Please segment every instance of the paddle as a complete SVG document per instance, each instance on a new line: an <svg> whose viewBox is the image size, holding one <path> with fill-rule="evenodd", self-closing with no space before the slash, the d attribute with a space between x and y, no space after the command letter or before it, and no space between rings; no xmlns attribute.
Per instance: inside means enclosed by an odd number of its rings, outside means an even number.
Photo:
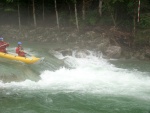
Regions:
<svg viewBox="0 0 150 113"><path fill-rule="evenodd" d="M25 55L26 53L29 57L30 55L30 58L28 57L31 61L33 58L31 57L33 56L25 52Z"/></svg>
<svg viewBox="0 0 150 113"><path fill-rule="evenodd" d="M34 56L32 55L31 55L25 52L25 54L29 55L30 56Z"/></svg>
<svg viewBox="0 0 150 113"><path fill-rule="evenodd" d="M30 56L34 56L30 54L24 51L23 51L26 55Z"/></svg>
<svg viewBox="0 0 150 113"><path fill-rule="evenodd" d="M24 51L23 51L23 47L22 50L25 54L27 54L29 56L34 56L30 54Z"/></svg>

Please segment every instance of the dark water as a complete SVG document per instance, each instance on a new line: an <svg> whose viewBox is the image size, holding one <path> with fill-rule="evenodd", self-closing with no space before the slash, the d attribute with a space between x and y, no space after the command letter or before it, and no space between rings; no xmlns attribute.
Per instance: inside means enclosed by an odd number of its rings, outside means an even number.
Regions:
<svg viewBox="0 0 150 113"><path fill-rule="evenodd" d="M62 45L48 44L40 45L40 47L38 43L28 43L24 42L24 47L29 53L39 57L45 57L44 61L38 64L28 65L15 61L1 60L0 67L1 74L0 91L0 113L150 113L150 64L149 62L134 60L107 60L102 58L100 54L98 58L94 52L90 52L91 54L85 57L81 58L77 58L73 55L77 53L74 50L72 55L64 57L59 53L52 51L54 48L61 47L67 48ZM16 44L12 44L12 45L9 49L12 53Z"/></svg>

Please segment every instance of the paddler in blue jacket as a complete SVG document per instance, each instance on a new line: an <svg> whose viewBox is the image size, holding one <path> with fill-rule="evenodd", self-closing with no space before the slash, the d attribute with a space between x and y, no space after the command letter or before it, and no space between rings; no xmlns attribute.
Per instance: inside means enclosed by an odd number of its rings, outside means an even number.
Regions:
<svg viewBox="0 0 150 113"><path fill-rule="evenodd" d="M0 52L7 53L6 49L9 45L9 43L4 42L2 37L0 37Z"/></svg>

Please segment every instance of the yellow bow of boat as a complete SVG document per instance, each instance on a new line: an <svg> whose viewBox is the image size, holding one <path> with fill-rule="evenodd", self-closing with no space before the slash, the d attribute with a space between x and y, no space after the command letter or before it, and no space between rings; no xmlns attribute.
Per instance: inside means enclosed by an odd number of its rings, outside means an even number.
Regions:
<svg viewBox="0 0 150 113"><path fill-rule="evenodd" d="M20 61L28 64L32 64L40 60L40 58L34 57L35 56L29 57L22 57L10 54L6 53L4 53L0 52L0 57L12 60Z"/></svg>

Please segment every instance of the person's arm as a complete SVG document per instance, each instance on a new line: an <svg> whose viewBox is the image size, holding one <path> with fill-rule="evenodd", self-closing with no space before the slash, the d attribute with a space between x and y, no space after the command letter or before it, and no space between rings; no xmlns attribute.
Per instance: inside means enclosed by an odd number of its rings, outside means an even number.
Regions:
<svg viewBox="0 0 150 113"><path fill-rule="evenodd" d="M4 43L5 47L8 47L9 45L9 43L5 42Z"/></svg>
<svg viewBox="0 0 150 113"><path fill-rule="evenodd" d="M19 51L19 47L16 48L16 52L18 55Z"/></svg>
<svg viewBox="0 0 150 113"><path fill-rule="evenodd" d="M9 47L9 44L5 42L4 42L2 43L1 43L0 47L3 48L7 47L8 45Z"/></svg>

